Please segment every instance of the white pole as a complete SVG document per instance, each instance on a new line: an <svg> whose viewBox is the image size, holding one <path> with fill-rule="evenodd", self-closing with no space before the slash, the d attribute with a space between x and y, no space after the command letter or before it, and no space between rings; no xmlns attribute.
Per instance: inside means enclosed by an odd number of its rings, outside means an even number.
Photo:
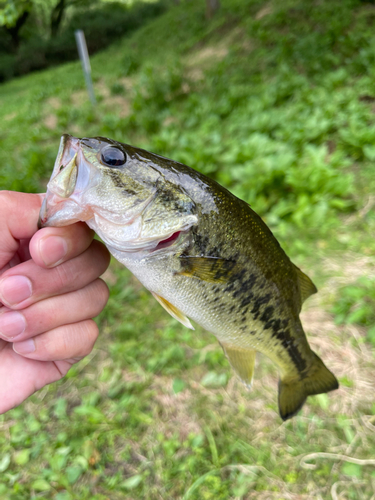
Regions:
<svg viewBox="0 0 375 500"><path fill-rule="evenodd" d="M94 106L96 105L96 101L92 82L91 73L91 69L89 57L85 37L83 30L76 30L75 35L78 51L82 66L87 87L89 95L91 101Z"/></svg>

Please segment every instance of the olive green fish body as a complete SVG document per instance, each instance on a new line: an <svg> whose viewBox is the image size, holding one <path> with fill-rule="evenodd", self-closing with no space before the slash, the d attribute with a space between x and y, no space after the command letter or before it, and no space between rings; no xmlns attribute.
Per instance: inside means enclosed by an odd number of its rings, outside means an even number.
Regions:
<svg viewBox="0 0 375 500"><path fill-rule="evenodd" d="M264 353L278 365L281 377L279 387L279 407L282 418L289 418L299 410L308 395L337 389L337 381L309 346L299 318L303 300L316 291L315 286L290 260L261 218L246 204L214 181L186 166L151 153L103 138L78 139L64 136L41 213L41 225L63 225L82 219L98 233L115 257L130 269L171 315L190 328L190 318L214 334L222 345L230 363L241 380L249 386L252 382L256 350Z"/></svg>

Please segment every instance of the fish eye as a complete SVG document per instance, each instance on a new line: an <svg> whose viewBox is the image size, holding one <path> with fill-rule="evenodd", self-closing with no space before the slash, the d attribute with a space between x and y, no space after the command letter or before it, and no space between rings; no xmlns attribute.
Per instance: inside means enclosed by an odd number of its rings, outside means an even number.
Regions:
<svg viewBox="0 0 375 500"><path fill-rule="evenodd" d="M124 165L126 161L126 155L122 150L118 148L113 146L109 146L104 149L101 153L101 159L103 163L107 166L114 167Z"/></svg>

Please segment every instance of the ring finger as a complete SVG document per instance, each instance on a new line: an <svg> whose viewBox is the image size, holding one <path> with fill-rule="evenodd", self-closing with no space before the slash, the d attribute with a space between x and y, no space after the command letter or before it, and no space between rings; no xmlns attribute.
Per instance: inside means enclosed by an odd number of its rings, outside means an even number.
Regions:
<svg viewBox="0 0 375 500"><path fill-rule="evenodd" d="M25 341L13 343L13 350L17 353L29 359L44 361L68 361L72 364L86 356L91 352L99 333L96 323L93 320L89 319L78 323L61 326Z"/></svg>

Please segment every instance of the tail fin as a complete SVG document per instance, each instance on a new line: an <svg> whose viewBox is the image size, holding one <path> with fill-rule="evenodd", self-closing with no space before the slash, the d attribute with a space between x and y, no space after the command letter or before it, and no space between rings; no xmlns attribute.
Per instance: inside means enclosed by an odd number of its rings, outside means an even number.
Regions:
<svg viewBox="0 0 375 500"><path fill-rule="evenodd" d="M337 379L326 367L319 357L314 353L314 360L306 376L302 379L285 377L284 379L279 381L279 395L278 399L280 416L283 420L287 420L296 414L301 408L309 395L314 395L331 391L337 389L339 386Z"/></svg>

